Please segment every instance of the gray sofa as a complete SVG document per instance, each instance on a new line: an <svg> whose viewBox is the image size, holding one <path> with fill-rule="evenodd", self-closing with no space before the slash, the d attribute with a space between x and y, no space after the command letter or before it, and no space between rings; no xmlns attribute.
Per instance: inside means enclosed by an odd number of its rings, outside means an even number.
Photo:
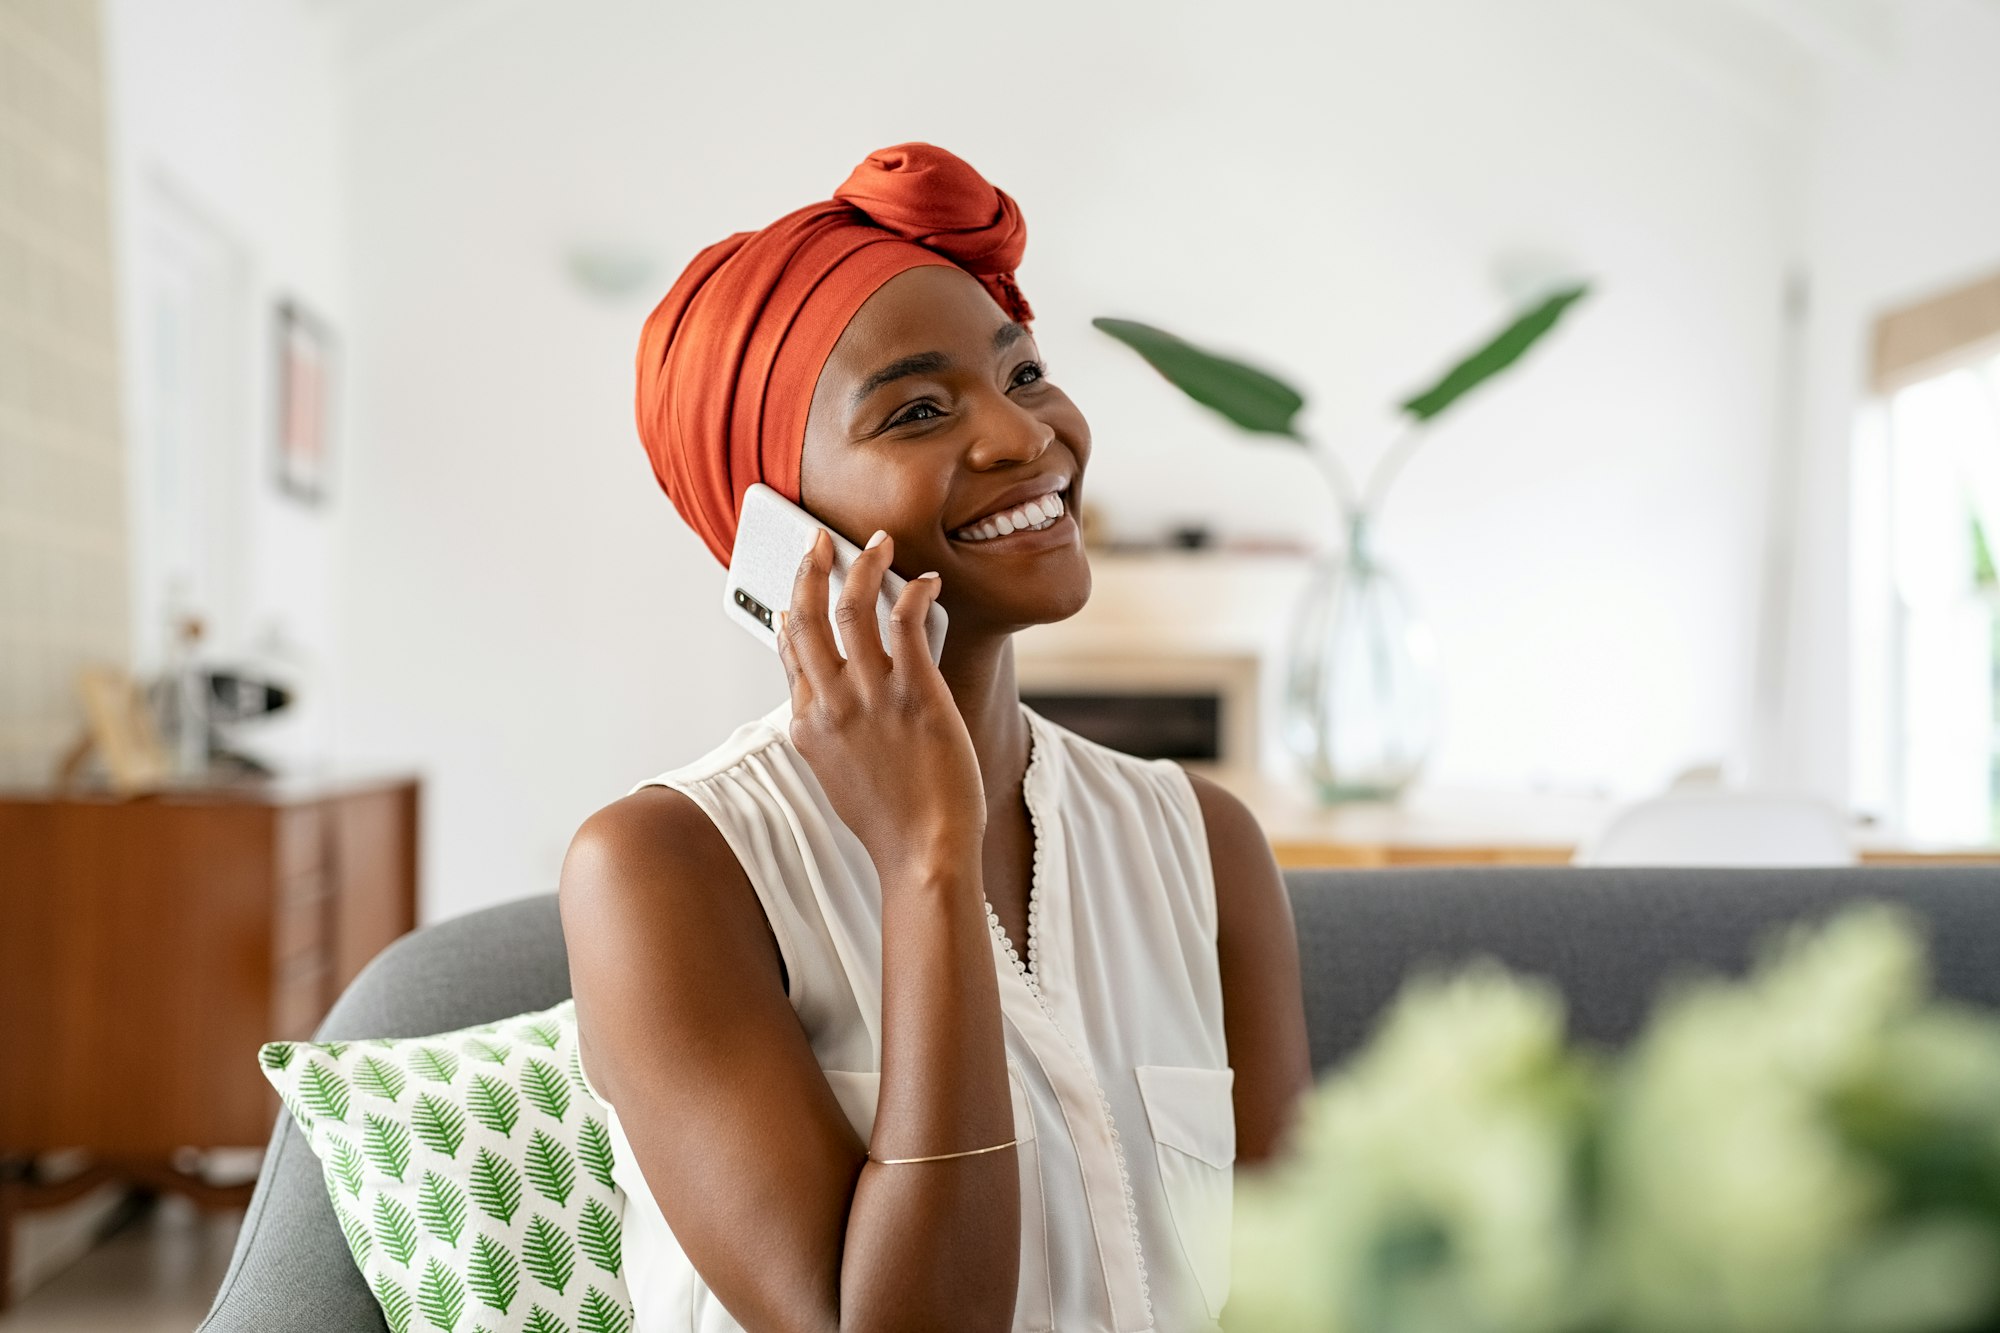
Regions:
<svg viewBox="0 0 2000 1333"><path fill-rule="evenodd" d="M1741 972L1774 924L1822 917L1849 899L1878 898L1904 903L1928 925L1937 990L1958 999L2000 1007L2000 867L1867 867L1823 869L1548 868L1480 867L1287 872L1298 928L1314 1064L1323 1069L1357 1048L1412 966L1487 956L1557 982L1568 998L1572 1031L1579 1038L1617 1045L1636 1032L1661 981L1687 971ZM320 1038L426 1035L550 1006L570 993L556 898L552 894L494 907L417 931L386 950L359 975L320 1027ZM348 1254L310 1148L287 1115L280 1115L225 1279L202 1329L206 1333L385 1333L385 1323Z"/></svg>

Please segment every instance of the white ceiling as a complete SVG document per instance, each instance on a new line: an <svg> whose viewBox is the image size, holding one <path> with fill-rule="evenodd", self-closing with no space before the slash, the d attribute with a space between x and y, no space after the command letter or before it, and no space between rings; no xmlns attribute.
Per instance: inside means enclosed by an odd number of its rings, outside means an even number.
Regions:
<svg viewBox="0 0 2000 1333"><path fill-rule="evenodd" d="M1555 0L1587 27L1624 46L1639 49L1675 69L1691 83L1769 129L1788 132L1800 128L1810 116L1814 87L1827 71L1869 72L1894 61L1901 18L1916 0ZM526 0L429 0L421 5L402 0L309 0L343 26L341 40L352 72L361 77L444 49L467 34L523 8ZM1992 12L2000 22L2000 0L1965 0Z"/></svg>

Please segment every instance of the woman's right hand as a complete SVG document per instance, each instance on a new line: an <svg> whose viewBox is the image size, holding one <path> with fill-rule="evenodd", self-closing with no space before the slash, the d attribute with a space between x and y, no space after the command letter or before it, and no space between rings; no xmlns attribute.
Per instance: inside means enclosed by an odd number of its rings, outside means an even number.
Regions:
<svg viewBox="0 0 2000 1333"><path fill-rule="evenodd" d="M941 580L936 574L910 579L893 604L890 648L884 649L875 612L884 573L893 560L893 538L886 536L855 558L833 613L847 658L835 644L827 606L833 551L831 536L821 531L797 571L788 614L781 611L777 642L792 694L791 741L808 762L838 815L868 851L884 883L894 875L979 862L987 810L977 755L955 701L929 652L924 628L929 607L939 594Z"/></svg>

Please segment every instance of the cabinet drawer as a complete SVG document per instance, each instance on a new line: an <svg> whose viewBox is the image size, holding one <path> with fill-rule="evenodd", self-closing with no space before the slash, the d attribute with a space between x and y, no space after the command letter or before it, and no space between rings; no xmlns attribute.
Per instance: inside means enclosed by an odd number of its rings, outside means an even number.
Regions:
<svg viewBox="0 0 2000 1333"><path fill-rule="evenodd" d="M321 903L332 891L332 879L324 868L316 867L305 872L280 879L278 887L278 902L281 909L292 904Z"/></svg>
<svg viewBox="0 0 2000 1333"><path fill-rule="evenodd" d="M326 955L326 923L328 903L322 892L296 894L281 894L276 909L273 943L273 958L282 979L284 967L302 954Z"/></svg>
<svg viewBox="0 0 2000 1333"><path fill-rule="evenodd" d="M327 829L322 805L313 804L282 808L278 813L276 821L276 854L279 879L287 882L300 875L325 869Z"/></svg>

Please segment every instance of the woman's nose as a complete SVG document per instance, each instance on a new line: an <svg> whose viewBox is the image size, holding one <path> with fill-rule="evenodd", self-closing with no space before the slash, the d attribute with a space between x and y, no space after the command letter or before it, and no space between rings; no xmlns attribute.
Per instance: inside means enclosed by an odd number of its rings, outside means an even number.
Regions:
<svg viewBox="0 0 2000 1333"><path fill-rule="evenodd" d="M1053 427L1011 400L1003 397L983 415L977 440L972 451L973 462L982 466L1005 461L1030 462L1040 457L1055 441L1056 433Z"/></svg>

